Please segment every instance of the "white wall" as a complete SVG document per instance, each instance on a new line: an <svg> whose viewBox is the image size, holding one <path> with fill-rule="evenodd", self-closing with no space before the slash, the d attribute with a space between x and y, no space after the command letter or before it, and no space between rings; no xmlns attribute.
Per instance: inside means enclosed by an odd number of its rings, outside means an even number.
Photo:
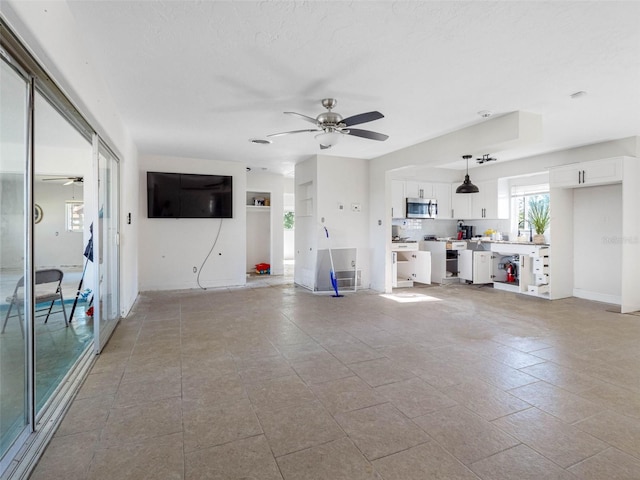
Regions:
<svg viewBox="0 0 640 480"><path fill-rule="evenodd" d="M34 182L34 200L43 210L42 221L35 225L34 232L34 258L36 268L42 268L68 266L79 267L83 265L84 240L82 232L67 232L65 226L66 217L65 203L72 200L83 201L83 190L81 186L71 185L65 185L55 182L41 182Z"/></svg>
<svg viewBox="0 0 640 480"><path fill-rule="evenodd" d="M340 157L331 157L319 155L317 163L318 196L317 200L318 242L318 249L326 249L330 245L321 226L326 226L329 232L331 248L357 248L357 258L358 268L362 273L362 288L370 288L369 212L371 208L370 204L368 178L368 160ZM354 205L358 205L361 211L354 211Z"/></svg>
<svg viewBox="0 0 640 480"><path fill-rule="evenodd" d="M622 184L573 189L573 216L574 246L573 250L574 278L574 296L617 304L621 304L621 292L622 244L620 240L622 231Z"/></svg>
<svg viewBox="0 0 640 480"><path fill-rule="evenodd" d="M245 166L236 162L156 156L141 156L139 164L139 202L138 209L141 213L139 220L139 273L140 291L200 288L197 282L199 273L193 271L194 267L199 271L209 252L209 257L203 267L199 277L200 285L206 288L244 285L246 281L246 175ZM182 173L231 175L233 187L233 219L191 219L147 218L146 171ZM220 232L217 242L211 252L219 227Z"/></svg>

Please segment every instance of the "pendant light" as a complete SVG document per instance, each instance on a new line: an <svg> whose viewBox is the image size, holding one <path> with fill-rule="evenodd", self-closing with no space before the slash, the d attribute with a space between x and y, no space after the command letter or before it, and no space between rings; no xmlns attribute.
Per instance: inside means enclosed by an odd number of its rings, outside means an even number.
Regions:
<svg viewBox="0 0 640 480"><path fill-rule="evenodd" d="M478 193L479 189L476 185L472 184L469 178L468 171L468 161L473 155L464 155L462 158L466 160L467 163L465 179L461 185L457 187L456 192L457 194L461 194Z"/></svg>

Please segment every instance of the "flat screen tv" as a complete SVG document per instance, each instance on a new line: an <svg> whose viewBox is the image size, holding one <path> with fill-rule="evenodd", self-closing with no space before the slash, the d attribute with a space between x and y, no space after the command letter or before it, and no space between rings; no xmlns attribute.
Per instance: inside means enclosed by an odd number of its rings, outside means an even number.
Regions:
<svg viewBox="0 0 640 480"><path fill-rule="evenodd" d="M148 218L232 218L232 177L223 175L209 175L151 172L147 172Z"/></svg>

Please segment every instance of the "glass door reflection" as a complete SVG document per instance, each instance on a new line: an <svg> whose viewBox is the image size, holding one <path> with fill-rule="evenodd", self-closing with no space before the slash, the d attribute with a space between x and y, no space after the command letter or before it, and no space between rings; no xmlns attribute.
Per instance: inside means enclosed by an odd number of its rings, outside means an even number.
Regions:
<svg viewBox="0 0 640 480"><path fill-rule="evenodd" d="M0 459L4 456L28 424L26 352L27 341L25 315L27 309L24 295L16 297L14 302L5 303L5 299L12 297L19 281L26 273L26 226L28 220L25 207L26 189L27 148L28 84L25 78L11 67L2 59L0 63L0 154L0 215L2 226L0 230L0 268L2 273L0 282L2 305L0 309L0 319L2 326L0 337Z"/></svg>
<svg viewBox="0 0 640 480"><path fill-rule="evenodd" d="M36 92L34 110L34 201L41 211L34 227L34 265L36 272L46 269L60 270L62 274L61 293L62 300L56 300L50 315L46 315L48 304L36 302L33 328L35 335L35 395L36 415L45 407L46 403L60 386L68 373L93 339L93 319L85 313L88 307L86 302L80 301L68 326L64 318L69 319L83 270L85 238L89 235L88 228L82 222L82 217L77 215L78 205L84 203L84 187L90 175L93 149L91 143L70 124L42 94ZM36 285L36 296L39 291L48 292L50 285Z"/></svg>
<svg viewBox="0 0 640 480"><path fill-rule="evenodd" d="M98 233L99 237L96 242L98 252L97 259L98 275L99 309L97 331L95 341L96 353L100 352L106 343L114 328L119 318L119 179L119 165L117 159L100 139L98 145Z"/></svg>

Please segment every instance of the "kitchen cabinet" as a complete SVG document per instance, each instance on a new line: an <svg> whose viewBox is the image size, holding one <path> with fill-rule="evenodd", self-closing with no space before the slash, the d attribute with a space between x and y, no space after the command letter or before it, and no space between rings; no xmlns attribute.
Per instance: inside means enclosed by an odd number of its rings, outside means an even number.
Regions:
<svg viewBox="0 0 640 480"><path fill-rule="evenodd" d="M397 274L397 279L427 284L431 284L431 256L430 252L414 250L415 251L403 251L397 252L398 265Z"/></svg>
<svg viewBox="0 0 640 480"><path fill-rule="evenodd" d="M413 198L436 199L438 204L437 219L451 219L451 185L447 183L411 181L391 180L391 194L392 218L405 218L406 214L406 198Z"/></svg>
<svg viewBox="0 0 640 480"><path fill-rule="evenodd" d="M406 214L405 213L406 206L405 183L404 181L396 180L391 180L391 198L392 214L392 218L405 218Z"/></svg>
<svg viewBox="0 0 640 480"><path fill-rule="evenodd" d="M452 205L452 215L454 219L472 219L472 206L471 202L473 194L456 194L455 190L459 184L453 184L452 187L451 203Z"/></svg>
<svg viewBox="0 0 640 480"><path fill-rule="evenodd" d="M564 188L575 188L609 184L622 182L622 177L623 165L621 157L582 162L550 168L549 172L550 186Z"/></svg>
<svg viewBox="0 0 640 480"><path fill-rule="evenodd" d="M451 192L451 185L447 183L434 183L433 186L432 198L436 198L438 207L437 219L449 219L453 218L452 215Z"/></svg>
<svg viewBox="0 0 640 480"><path fill-rule="evenodd" d="M418 251L418 242L402 242L392 244L392 288L412 287L414 282L431 284L431 256L429 252L424 252Z"/></svg>
<svg viewBox="0 0 640 480"><path fill-rule="evenodd" d="M406 197L411 198L424 198L428 199L433 198L433 184L428 182L410 181L405 181L405 193Z"/></svg>
<svg viewBox="0 0 640 480"><path fill-rule="evenodd" d="M493 256L493 276L494 288L503 290L545 298L549 299L550 283L550 248L546 245L540 245L501 243L491 243L491 249ZM505 266L510 263L515 266L517 272L515 281L509 281Z"/></svg>
<svg viewBox="0 0 640 480"><path fill-rule="evenodd" d="M493 282L492 275L492 253L489 251L462 250L458 252L458 276L460 280L475 284L488 284Z"/></svg>
<svg viewBox="0 0 640 480"><path fill-rule="evenodd" d="M453 218L470 220L477 219L509 219L508 192L508 187L506 181L500 180L484 181L476 183L479 189L479 193L467 194L456 194L455 190L459 184L452 185L452 196Z"/></svg>
<svg viewBox="0 0 640 480"><path fill-rule="evenodd" d="M424 241L420 243L420 250L431 252L431 281L442 284L459 282L458 271L459 271L458 262L458 254L460 250L466 249L467 241Z"/></svg>

